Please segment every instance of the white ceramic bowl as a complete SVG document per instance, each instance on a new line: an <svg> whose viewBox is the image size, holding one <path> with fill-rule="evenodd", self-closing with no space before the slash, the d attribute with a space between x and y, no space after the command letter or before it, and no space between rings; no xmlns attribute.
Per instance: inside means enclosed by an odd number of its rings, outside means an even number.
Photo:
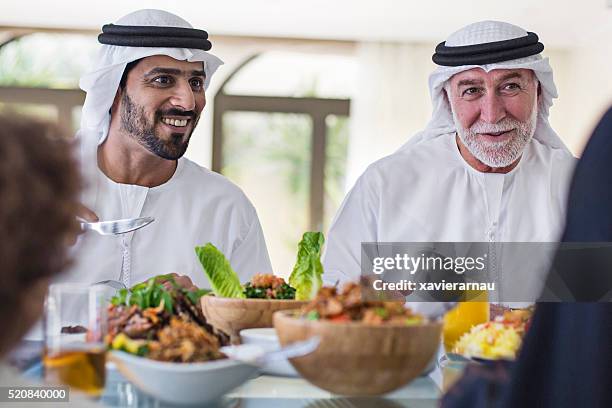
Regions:
<svg viewBox="0 0 612 408"><path fill-rule="evenodd" d="M242 344L259 346L265 351L272 351L280 348L278 337L274 328L254 328L252 329L244 329L240 331L240 335ZM261 372L265 374L282 376L299 377L299 375L287 359L267 364L261 367Z"/></svg>
<svg viewBox="0 0 612 408"><path fill-rule="evenodd" d="M218 400L225 394L242 384L257 373L258 367L234 360L225 359L199 363L181 363L161 362L133 355L119 351L112 351L109 359L115 363L120 373L142 391L160 400L173 404L196 404L201 405Z"/></svg>

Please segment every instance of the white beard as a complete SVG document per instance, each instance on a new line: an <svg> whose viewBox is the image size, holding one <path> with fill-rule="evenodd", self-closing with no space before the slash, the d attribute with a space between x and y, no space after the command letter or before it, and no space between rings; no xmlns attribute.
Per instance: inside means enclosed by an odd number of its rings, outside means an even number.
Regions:
<svg viewBox="0 0 612 408"><path fill-rule="evenodd" d="M460 139L473 156L486 165L495 168L507 167L516 161L521 155L524 149L534 135L537 121L537 116L538 110L536 101L529 119L524 122L509 118L505 118L496 124L492 124L479 121L466 129L462 127L454 111L452 112L455 125ZM507 140L498 142L493 142L482 139L478 134L504 132L512 129L515 133L515 136Z"/></svg>

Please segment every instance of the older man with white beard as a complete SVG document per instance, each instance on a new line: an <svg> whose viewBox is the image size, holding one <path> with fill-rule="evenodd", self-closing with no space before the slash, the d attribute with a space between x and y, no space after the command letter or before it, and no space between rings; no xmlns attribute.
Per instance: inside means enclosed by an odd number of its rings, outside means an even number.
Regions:
<svg viewBox="0 0 612 408"><path fill-rule="evenodd" d="M544 47L536 35L516 26L501 22L485 21L466 26L437 46L433 59L439 66L430 76L429 84L433 106L433 115L425 130L414 136L397 152L370 165L346 197L330 229L324 260L324 280L328 283L357 279L360 275L361 243L370 242L553 242L558 240L563 226L568 185L575 160L548 123L549 108L557 94L548 60L540 55Z"/></svg>

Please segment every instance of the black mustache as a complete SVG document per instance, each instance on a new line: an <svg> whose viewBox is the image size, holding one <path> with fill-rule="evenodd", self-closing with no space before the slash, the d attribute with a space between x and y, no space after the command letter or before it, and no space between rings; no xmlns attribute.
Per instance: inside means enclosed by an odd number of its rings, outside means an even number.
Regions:
<svg viewBox="0 0 612 408"><path fill-rule="evenodd" d="M159 119L164 116L183 116L187 118L194 119L195 119L196 115L197 114L193 111L186 111L178 109L168 109L170 110L161 111L157 111L156 114L157 118Z"/></svg>

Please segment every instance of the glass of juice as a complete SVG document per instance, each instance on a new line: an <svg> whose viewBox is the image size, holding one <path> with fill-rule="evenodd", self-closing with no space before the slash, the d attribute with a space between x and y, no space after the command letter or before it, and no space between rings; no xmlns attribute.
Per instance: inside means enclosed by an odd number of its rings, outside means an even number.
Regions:
<svg viewBox="0 0 612 408"><path fill-rule="evenodd" d="M465 295L470 301L468 302L459 302L456 307L447 313L444 318L443 336L443 340L446 352L451 352L455 344L460 337L474 326L489 321L489 309L488 296L486 291L481 291L473 292Z"/></svg>
<svg viewBox="0 0 612 408"><path fill-rule="evenodd" d="M92 286L83 284L64 283L51 285L45 302L43 363L45 381L52 384L69 386L72 391L79 391L95 398L102 395L105 385L105 371L106 349L104 343L107 325L106 305L107 289L102 286Z"/></svg>

